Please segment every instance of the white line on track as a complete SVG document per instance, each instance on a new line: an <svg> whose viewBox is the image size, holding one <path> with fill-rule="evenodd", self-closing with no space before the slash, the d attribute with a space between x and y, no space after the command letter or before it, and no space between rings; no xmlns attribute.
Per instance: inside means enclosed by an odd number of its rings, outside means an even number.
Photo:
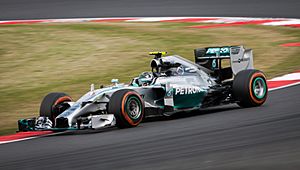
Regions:
<svg viewBox="0 0 300 170"><path fill-rule="evenodd" d="M268 91L272 91L281 89L286 88L293 86L300 85L300 82L295 82L297 83L294 83L282 86L274 88L269 89Z"/></svg>
<svg viewBox="0 0 300 170"><path fill-rule="evenodd" d="M102 18L79 18L51 19L47 19L25 20L16 20L0 21L0 24L10 24L14 22L28 22L28 24L37 22L40 23L54 23L75 22L90 22L100 20L110 22L110 20L117 20L119 19L124 21L125 22L153 22L170 21L174 20L195 19L212 19L210 20L199 21L195 21L194 22L215 23L229 23L249 21L271 20L275 20L265 23L260 24L263 25L270 25L274 26L287 25L296 25L300 24L300 19L294 18L264 18L242 17L196 17L190 16L192 17L124 17ZM192 20L188 22L193 22ZM184 22L186 21L181 21Z"/></svg>

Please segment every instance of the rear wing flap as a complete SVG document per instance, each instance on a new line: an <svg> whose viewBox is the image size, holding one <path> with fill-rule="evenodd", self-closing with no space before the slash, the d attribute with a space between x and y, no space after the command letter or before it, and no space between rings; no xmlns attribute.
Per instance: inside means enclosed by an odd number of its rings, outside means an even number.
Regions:
<svg viewBox="0 0 300 170"><path fill-rule="evenodd" d="M235 75L239 72L243 70L249 69L253 69L253 53L252 49L245 49L244 46L240 45L241 46L231 46L213 47L199 48L194 50L195 56L195 62L200 65L208 69L213 70L222 69L221 66L221 60L226 59L230 59L231 69L233 74Z"/></svg>

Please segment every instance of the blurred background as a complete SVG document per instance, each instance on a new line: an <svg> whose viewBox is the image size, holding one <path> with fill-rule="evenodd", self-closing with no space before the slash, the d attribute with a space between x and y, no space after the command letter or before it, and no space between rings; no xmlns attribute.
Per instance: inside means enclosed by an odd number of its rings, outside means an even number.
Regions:
<svg viewBox="0 0 300 170"><path fill-rule="evenodd" d="M153 0L149 1L145 0L102 0L98 1L94 0L32 0L2 0L0 3L0 19L36 19L41 18L45 19L54 18L102 17L131 17L135 16L139 17L152 16L215 16L222 17L227 16L234 17L280 17L299 18L299 9L300 2L296 0L214 0Z"/></svg>
<svg viewBox="0 0 300 170"><path fill-rule="evenodd" d="M193 61L193 49L208 46L235 45L243 45L254 50L254 66L265 72L269 79L300 69L299 47L291 47L281 46L283 44L300 42L299 22L297 26L270 26L258 24L237 24L229 26L215 26L220 23L208 22L125 22L117 20L113 22L63 22L24 24L0 24L0 135L15 133L16 127L16 121L21 118L38 116L40 100L49 92L58 91L66 92L76 99L89 90L89 84L93 83L97 86L110 84L110 79L117 78L122 82L128 82L143 71L150 71L148 52L159 50L166 51L170 54L178 54ZM0 21L15 20L83 18L116 17L206 17L251 17L300 19L299 9L300 5L300 0L163 0L99 0L0 0ZM184 159L179 159L179 162L183 160L190 161L192 166L181 166L182 169L198 169L203 167L197 166L197 158L190 159L185 155ZM287 166L291 169L300 167L296 159L300 152L295 152L296 156L288 155L283 160L291 160L293 166ZM263 146L256 152L247 151L252 155L250 164L254 165L257 161L255 157L257 153L263 152ZM174 166L164 162L160 164L156 164L156 168L167 169ZM230 169L238 167L244 169L245 162L225 166ZM219 122L219 118L214 117L213 120L206 120L211 127L217 126L213 122ZM263 169L265 164L273 168L271 158L257 169ZM189 131L198 130L196 123L193 130L186 127L187 122L179 125ZM239 156L247 155L245 151L233 156L235 161ZM195 28L208 25L216 25L211 28ZM240 121L236 120L232 122L243 122L243 117L238 117ZM239 113L230 113L231 119ZM166 132L178 124L174 123ZM160 130L152 128L154 134ZM219 155L217 161L221 159L225 155ZM286 164L280 164L279 168L284 168ZM150 165L152 159L146 160ZM298 127L294 132L299 134ZM66 163L60 167L68 167ZM189 148L191 153L193 153L193 148ZM235 138L233 143L240 140ZM153 127L150 122L148 128ZM143 170L147 166L140 166ZM263 118L273 117L269 115ZM208 160L213 159L212 155ZM274 105L282 102L278 101ZM150 138L155 139L155 135Z"/></svg>

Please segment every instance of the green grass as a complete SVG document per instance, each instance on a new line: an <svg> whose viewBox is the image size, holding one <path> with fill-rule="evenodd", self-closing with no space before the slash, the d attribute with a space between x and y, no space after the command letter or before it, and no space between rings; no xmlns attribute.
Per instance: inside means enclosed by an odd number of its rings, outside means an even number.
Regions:
<svg viewBox="0 0 300 170"><path fill-rule="evenodd" d="M198 47L242 44L254 50L254 57L255 67L264 71L269 78L300 69L299 47L280 47L279 44L300 41L300 30L295 28L264 26L249 26L203 29L185 28L194 24L188 23L82 23L80 24L45 24L0 26L0 75L1 79L0 88L0 134L14 133L16 126L16 121L21 118L37 116L40 102L48 92L63 91L69 94L75 99L89 90L89 84L94 83L98 86L102 84L110 84L111 78L117 78L123 82L128 82L142 71L150 71L149 64L151 58L146 53L155 50L164 50L172 54L178 54L187 58L193 60L193 49Z"/></svg>

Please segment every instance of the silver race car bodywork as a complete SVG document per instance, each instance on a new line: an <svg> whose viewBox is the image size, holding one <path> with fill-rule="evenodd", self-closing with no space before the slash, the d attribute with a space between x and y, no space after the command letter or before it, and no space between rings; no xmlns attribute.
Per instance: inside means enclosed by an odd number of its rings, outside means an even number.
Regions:
<svg viewBox="0 0 300 170"><path fill-rule="evenodd" d="M140 76L133 79L130 84L119 84L116 78L112 80L113 85L106 87L95 89L93 83L90 90L78 100L74 102L70 101L63 102L64 110L52 119L42 115L36 119L25 119L19 120L19 131L33 130L56 129L80 129L89 128L96 129L104 127L117 125L120 120L130 121L125 113L124 108L133 111L128 114L133 121L138 116L146 117L157 116L169 116L175 113L190 110L194 110L206 107L229 103L238 102L233 94L233 77L243 70L249 70L253 69L253 65L252 50L247 50L242 46L227 46L223 47L211 47L203 49L195 49L195 63L176 55L162 57L163 52L150 53L155 56L151 63L152 72L143 72ZM122 105L119 110L123 111L121 115L122 118L116 119L116 114L112 111L117 103L112 101L113 96L119 91L132 91L137 95L128 106L124 104L125 97L120 101ZM230 59L231 63L230 69L221 67L221 59ZM265 94L266 89L263 89Z"/></svg>

